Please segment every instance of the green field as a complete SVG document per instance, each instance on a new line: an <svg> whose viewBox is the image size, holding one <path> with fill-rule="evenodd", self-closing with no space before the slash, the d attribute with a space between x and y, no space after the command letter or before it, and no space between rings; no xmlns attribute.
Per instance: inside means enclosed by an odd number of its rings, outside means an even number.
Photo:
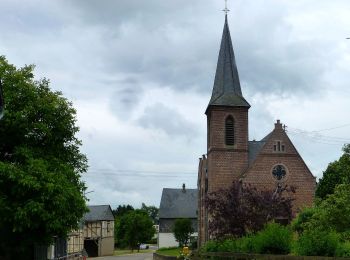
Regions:
<svg viewBox="0 0 350 260"><path fill-rule="evenodd" d="M162 255L173 256L179 256L182 249L180 248L162 248L158 250L155 252Z"/></svg>

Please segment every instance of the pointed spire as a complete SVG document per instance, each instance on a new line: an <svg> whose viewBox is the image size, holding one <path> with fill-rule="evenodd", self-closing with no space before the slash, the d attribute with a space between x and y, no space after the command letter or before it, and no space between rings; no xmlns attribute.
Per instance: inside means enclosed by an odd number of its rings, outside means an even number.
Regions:
<svg viewBox="0 0 350 260"><path fill-rule="evenodd" d="M229 29L227 19L227 12L225 15L225 21L221 43L217 65L216 73L215 78L213 89L212 96L207 109L208 110L209 106L225 106L250 107L249 103L245 100L242 94L236 63Z"/></svg>

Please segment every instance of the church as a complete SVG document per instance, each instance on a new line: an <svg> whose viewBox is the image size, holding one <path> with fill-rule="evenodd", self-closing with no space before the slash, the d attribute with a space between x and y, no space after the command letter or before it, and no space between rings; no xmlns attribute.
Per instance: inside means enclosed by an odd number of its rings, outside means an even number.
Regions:
<svg viewBox="0 0 350 260"><path fill-rule="evenodd" d="M249 141L248 132L248 115L250 104L243 96L238 73L226 14L213 88L211 97L205 113L207 117L207 153L199 160L198 177L198 241L201 246L211 237L208 231L208 214L205 207L205 200L206 194L221 188L227 188L235 181L241 181L262 190L273 190L279 185L295 186L296 190L294 196L293 211L296 212L303 207L312 205L316 186L316 180L288 136L284 127L280 120L271 125L272 131L259 141Z"/></svg>

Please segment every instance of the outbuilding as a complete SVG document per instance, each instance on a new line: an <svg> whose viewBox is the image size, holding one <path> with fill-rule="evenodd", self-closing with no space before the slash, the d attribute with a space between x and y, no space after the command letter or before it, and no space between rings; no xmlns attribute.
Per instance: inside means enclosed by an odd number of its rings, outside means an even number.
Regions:
<svg viewBox="0 0 350 260"><path fill-rule="evenodd" d="M112 210L109 205L99 205L95 206L88 206L89 212L84 215L84 247L89 257L106 256L113 255L114 251L114 218Z"/></svg>
<svg viewBox="0 0 350 260"><path fill-rule="evenodd" d="M178 246L178 243L175 238L172 230L176 219L185 218L191 219L193 228L195 231L192 235L195 240L198 235L197 219L198 199L198 193L197 189L186 189L185 185L184 183L182 189L167 188L163 188L159 211L159 225L158 246L159 248L163 247L167 247Z"/></svg>

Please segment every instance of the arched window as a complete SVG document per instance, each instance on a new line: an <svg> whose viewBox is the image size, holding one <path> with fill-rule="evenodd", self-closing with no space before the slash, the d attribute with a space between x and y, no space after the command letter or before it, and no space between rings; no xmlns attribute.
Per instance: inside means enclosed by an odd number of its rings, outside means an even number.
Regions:
<svg viewBox="0 0 350 260"><path fill-rule="evenodd" d="M234 145L234 120L232 116L228 116L226 119L225 124L225 141L226 145Z"/></svg>

